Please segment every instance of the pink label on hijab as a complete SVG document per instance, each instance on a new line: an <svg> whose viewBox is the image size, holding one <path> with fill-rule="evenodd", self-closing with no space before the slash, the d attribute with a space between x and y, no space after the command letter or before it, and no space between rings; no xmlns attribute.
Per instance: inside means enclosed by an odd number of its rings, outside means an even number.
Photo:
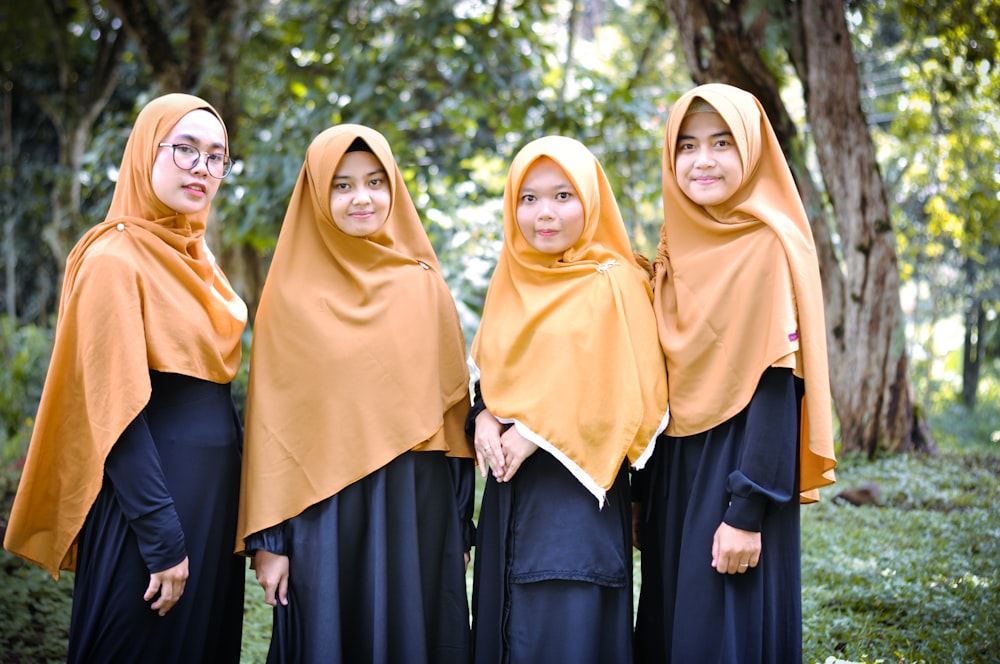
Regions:
<svg viewBox="0 0 1000 664"><path fill-rule="evenodd" d="M799 334L798 330L797 330L792 333L791 332L788 336L789 341L797 341L799 338Z"/></svg>

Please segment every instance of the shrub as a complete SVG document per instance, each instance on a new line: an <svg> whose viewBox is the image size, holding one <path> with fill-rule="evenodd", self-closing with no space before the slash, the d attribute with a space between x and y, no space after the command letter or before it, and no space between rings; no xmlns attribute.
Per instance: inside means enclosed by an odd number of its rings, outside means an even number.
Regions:
<svg viewBox="0 0 1000 664"><path fill-rule="evenodd" d="M0 317L0 461L4 466L22 461L27 448L52 349L52 331L33 325L21 325L13 318L5 315Z"/></svg>

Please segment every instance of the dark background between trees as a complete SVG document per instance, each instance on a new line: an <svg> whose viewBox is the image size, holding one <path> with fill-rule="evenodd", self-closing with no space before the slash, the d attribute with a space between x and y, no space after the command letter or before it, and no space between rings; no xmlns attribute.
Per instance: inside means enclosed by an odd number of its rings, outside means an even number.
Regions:
<svg viewBox="0 0 1000 664"><path fill-rule="evenodd" d="M755 92L775 126L806 204L821 257L834 402L842 451L876 455L905 451L936 451L926 412L937 399L954 399L970 410L997 379L1000 222L999 0L720 1L716 0L514 2L506 0L454 2L215 0L184 4L162 0L9 0L0 7L0 279L4 334L38 346L50 334L66 255L80 233L105 215L127 133L139 107L151 97L171 90L195 93L215 104L227 121L233 152L241 160L214 205L211 246L253 310L292 188L310 138L333 123L358 122L374 126L389 138L442 262L471 339L499 243L499 207L506 165L522 143L549 132L570 135L588 144L603 161L638 249L653 255L660 225L660 163L665 113L673 99L696 83L727 82ZM23 446L36 395L25 387L23 416L7 417L0 441Z"/></svg>

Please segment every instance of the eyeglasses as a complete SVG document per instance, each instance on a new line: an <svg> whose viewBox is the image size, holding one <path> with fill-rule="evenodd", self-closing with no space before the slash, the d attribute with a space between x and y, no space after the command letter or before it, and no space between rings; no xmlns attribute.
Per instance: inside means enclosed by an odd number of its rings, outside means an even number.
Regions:
<svg viewBox="0 0 1000 664"><path fill-rule="evenodd" d="M206 169L211 176L217 179L223 179L232 171L233 160L222 152L203 152L194 146L186 143L160 143L158 147L165 147L172 148L173 161L178 168L185 170L192 170L197 166L203 153L206 157Z"/></svg>

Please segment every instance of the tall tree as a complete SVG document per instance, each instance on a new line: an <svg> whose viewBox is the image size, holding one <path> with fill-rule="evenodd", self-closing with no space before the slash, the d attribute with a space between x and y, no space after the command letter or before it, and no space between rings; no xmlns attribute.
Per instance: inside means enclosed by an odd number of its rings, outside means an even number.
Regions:
<svg viewBox="0 0 1000 664"><path fill-rule="evenodd" d="M809 212L819 253L824 284L833 399L839 419L843 451L863 450L871 456L882 450L933 449L933 441L912 407L906 347L903 336L895 242L889 215L888 198L880 176L873 145L859 101L857 70L843 3L826 0L761 4L712 0L667 0L679 27L689 68L696 83L725 82L750 90L761 100L785 149ZM813 138L840 241L838 256L831 226L805 166L803 145L781 96L781 64L792 62L801 84ZM773 44L785 44L784 57Z"/></svg>
<svg viewBox="0 0 1000 664"><path fill-rule="evenodd" d="M98 118L108 104L114 92L126 40L105 8L95 0L49 0L39 3L18 0L4 7L0 30L0 60L4 64L5 92L29 98L53 127L58 141L57 163L50 169L49 218L40 231L60 271L81 226L82 181L79 176ZM45 318L44 305L39 317Z"/></svg>
<svg viewBox="0 0 1000 664"><path fill-rule="evenodd" d="M800 49L792 49L793 59L804 87L809 120L824 180L839 231L844 262L845 295L839 307L827 314L834 317L832 386L845 447L849 442L873 455L882 447L893 452L915 449L933 451L933 443L924 422L915 414L909 380L908 360L899 295L899 273L888 196L877 163L874 147L859 97L859 78L843 3L830 0L802 0L799 22Z"/></svg>

